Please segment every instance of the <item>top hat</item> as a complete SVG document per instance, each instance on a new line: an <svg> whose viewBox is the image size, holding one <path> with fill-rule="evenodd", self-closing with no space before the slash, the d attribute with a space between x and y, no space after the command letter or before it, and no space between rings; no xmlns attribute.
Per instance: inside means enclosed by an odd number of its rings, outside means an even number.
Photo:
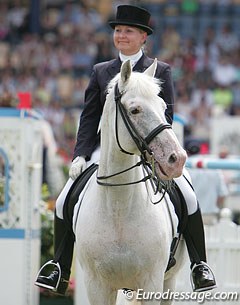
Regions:
<svg viewBox="0 0 240 305"><path fill-rule="evenodd" d="M109 25L114 29L116 25L127 25L136 27L141 29L145 31L149 35L153 33L153 31L151 27L149 27L149 23L151 15L148 11L142 8L136 6L128 5L121 5L117 7L117 9L116 20L112 21L109 21Z"/></svg>

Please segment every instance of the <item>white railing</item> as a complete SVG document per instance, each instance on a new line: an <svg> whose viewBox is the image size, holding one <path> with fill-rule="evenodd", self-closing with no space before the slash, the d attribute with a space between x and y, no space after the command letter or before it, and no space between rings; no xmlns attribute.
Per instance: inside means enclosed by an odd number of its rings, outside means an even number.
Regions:
<svg viewBox="0 0 240 305"><path fill-rule="evenodd" d="M214 225L205 226L205 231L207 251L208 262L215 274L217 282L217 288L212 291L213 299L216 292L216 298L224 297L229 292L235 292L238 296L238 300L212 300L205 303L215 305L237 305L240 301L240 226L239 226L232 222L231 210L225 208L221 210L219 222ZM190 272L189 267L189 263L187 262L180 274L181 281L177 281L177 291L192 291L189 278ZM194 303L190 301L186 304L196 304L196 300Z"/></svg>
<svg viewBox="0 0 240 305"><path fill-rule="evenodd" d="M39 204L41 196L42 170L42 156L43 150L42 133L39 121L26 111L10 108L0 108L0 161L1 166L0 175L2 176L1 183L1 188L4 192L4 196L1 197L0 208L0 268L1 272L0 285L1 289L0 298L0 304L9 305L17 304L20 305L39 305L39 290L34 286L34 282L40 263L40 233L41 225L40 221Z"/></svg>

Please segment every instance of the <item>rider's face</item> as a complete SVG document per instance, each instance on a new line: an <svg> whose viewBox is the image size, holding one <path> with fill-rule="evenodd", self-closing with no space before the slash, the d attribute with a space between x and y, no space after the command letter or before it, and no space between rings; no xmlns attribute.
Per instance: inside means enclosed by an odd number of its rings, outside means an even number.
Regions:
<svg viewBox="0 0 240 305"><path fill-rule="evenodd" d="M146 40L147 38L147 33L138 28L126 25L117 25L114 30L113 40L115 46L122 54L127 55L131 55L135 54L139 51Z"/></svg>

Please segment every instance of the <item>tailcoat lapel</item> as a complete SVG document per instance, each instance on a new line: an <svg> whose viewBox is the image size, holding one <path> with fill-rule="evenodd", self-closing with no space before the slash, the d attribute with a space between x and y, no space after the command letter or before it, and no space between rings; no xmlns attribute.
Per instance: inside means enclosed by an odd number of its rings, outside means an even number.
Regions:
<svg viewBox="0 0 240 305"><path fill-rule="evenodd" d="M154 60L151 58L150 58L143 54L143 55L136 64L133 69L134 71L143 72L152 64Z"/></svg>
<svg viewBox="0 0 240 305"><path fill-rule="evenodd" d="M111 77L109 78L111 79L116 76L116 74L120 72L121 65L121 61L119 57L117 59L113 60L109 66L108 65L107 71Z"/></svg>

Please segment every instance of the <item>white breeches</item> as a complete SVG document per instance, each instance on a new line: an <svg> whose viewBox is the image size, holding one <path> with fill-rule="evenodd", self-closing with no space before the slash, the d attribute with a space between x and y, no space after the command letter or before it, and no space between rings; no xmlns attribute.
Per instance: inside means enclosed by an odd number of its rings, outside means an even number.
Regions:
<svg viewBox="0 0 240 305"><path fill-rule="evenodd" d="M188 211L188 215L190 215L196 212L198 207L198 204L197 199L195 193L184 176L184 174L191 183L191 179L189 174L185 168L184 169L183 175L179 177L174 179L174 180L182 192L183 195L185 199ZM70 188L74 181L70 178L69 178L63 189L58 197L56 201L56 213L57 217L63 219L63 207L65 200L67 194ZM93 153L90 161L87 162L87 167L91 165L93 163L98 163L100 154L100 148L97 148Z"/></svg>
<svg viewBox="0 0 240 305"><path fill-rule="evenodd" d="M183 173L180 177L174 179L174 180L180 189L185 199L187 207L188 213L188 215L191 215L197 211L198 207L198 203L195 192L194 192L193 188L189 185L188 180L191 184L192 183L191 178L186 168L184 168ZM185 175L186 177L186 178L184 177ZM188 181L186 179L187 177Z"/></svg>

